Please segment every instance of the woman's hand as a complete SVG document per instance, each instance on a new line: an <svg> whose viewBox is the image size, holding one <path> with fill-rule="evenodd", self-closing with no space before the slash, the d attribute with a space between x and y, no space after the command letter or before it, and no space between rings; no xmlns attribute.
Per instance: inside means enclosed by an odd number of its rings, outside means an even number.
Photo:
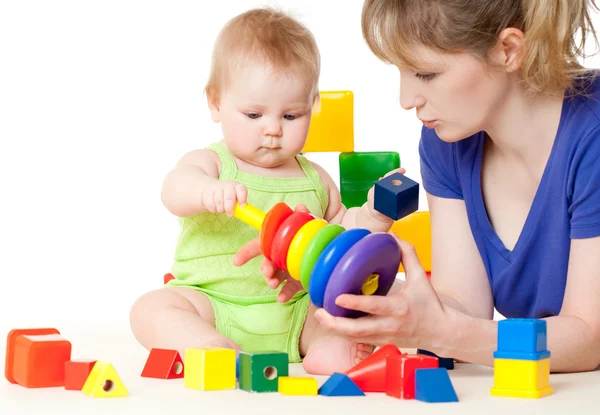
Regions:
<svg viewBox="0 0 600 415"><path fill-rule="evenodd" d="M348 294L341 295L336 299L336 304L345 308L363 311L371 315L354 319L332 316L323 309L319 309L315 314L320 323L330 332L345 336L353 341L377 345L394 344L399 347L420 348L429 348L433 345L438 345L443 332L442 327L446 326L449 316L431 284L419 261L413 246L393 235L397 240L401 250L401 256L406 275L406 280L401 289L396 293L385 296L352 295Z"/></svg>
<svg viewBox="0 0 600 415"><path fill-rule="evenodd" d="M276 289L283 283L285 283L278 295L277 302L284 303L288 301L299 291L303 289L300 281L294 279L286 272L282 270L276 269L272 262L264 258L261 264L261 270L265 277L267 285L272 289ZM256 238L248 243L238 250L234 256L233 260L234 266L239 266L243 265L252 259L262 254L260 247L260 239ZM302 203L296 206L295 211L309 211Z"/></svg>

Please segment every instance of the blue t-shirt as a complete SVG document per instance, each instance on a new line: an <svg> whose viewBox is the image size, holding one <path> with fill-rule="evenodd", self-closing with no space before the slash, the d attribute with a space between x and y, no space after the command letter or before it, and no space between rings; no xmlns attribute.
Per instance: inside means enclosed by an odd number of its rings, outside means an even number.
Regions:
<svg viewBox="0 0 600 415"><path fill-rule="evenodd" d="M564 99L559 127L548 161L520 236L513 250L507 250L491 225L485 209L480 179L484 133L480 133L455 143L442 142L433 129L423 128L419 147L423 185L427 192L439 197L464 200L472 233L486 269L496 309L505 317L540 318L556 315L561 311L566 282L571 239L597 237L600 233L600 80L594 80L588 91L589 96Z"/></svg>

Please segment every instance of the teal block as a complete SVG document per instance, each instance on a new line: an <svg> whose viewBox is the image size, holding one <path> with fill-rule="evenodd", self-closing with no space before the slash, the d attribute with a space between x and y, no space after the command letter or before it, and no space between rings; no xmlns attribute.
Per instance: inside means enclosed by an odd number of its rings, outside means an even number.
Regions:
<svg viewBox="0 0 600 415"><path fill-rule="evenodd" d="M239 388L251 392L278 392L278 378L281 376L288 376L289 365L288 360L288 354L280 352L265 352L261 353L239 352Z"/></svg>

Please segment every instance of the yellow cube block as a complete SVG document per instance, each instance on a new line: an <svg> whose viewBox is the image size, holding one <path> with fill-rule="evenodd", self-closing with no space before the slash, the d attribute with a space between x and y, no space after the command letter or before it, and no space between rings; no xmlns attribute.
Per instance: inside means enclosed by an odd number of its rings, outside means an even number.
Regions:
<svg viewBox="0 0 600 415"><path fill-rule="evenodd" d="M350 91L320 91L320 109L312 114L307 140L301 152L350 152L354 151L354 142L353 93Z"/></svg>
<svg viewBox="0 0 600 415"><path fill-rule="evenodd" d="M417 211L395 222L390 230L401 238L414 246L420 261L423 267L426 272L431 272L432 252L430 213L429 211ZM399 272L405 272L402 265L400 263Z"/></svg>
<svg viewBox="0 0 600 415"><path fill-rule="evenodd" d="M218 348L198 348L194 349L186 349L184 360L184 387L200 390L217 390L234 389L236 385L236 353L234 349Z"/></svg>
<svg viewBox="0 0 600 415"><path fill-rule="evenodd" d="M309 377L278 377L278 390L281 394L286 395L318 395L318 383L316 379Z"/></svg>
<svg viewBox="0 0 600 415"><path fill-rule="evenodd" d="M549 385L549 377L550 373L549 362L549 358L538 360L528 360L504 359L496 358L494 361L494 386L491 390L492 396L502 396L526 398L538 398L550 395L554 392Z"/></svg>

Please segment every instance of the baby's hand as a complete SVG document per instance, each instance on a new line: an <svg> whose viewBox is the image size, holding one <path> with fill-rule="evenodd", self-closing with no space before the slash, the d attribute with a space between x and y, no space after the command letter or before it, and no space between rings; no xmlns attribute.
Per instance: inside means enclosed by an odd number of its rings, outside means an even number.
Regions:
<svg viewBox="0 0 600 415"><path fill-rule="evenodd" d="M229 217L233 215L236 202L242 206L246 203L247 197L247 188L241 183L233 181L220 180L216 180L213 184L205 188L202 200L205 210L212 213L226 213Z"/></svg>
<svg viewBox="0 0 600 415"><path fill-rule="evenodd" d="M368 196L367 205L371 216L379 221L384 222L388 222L392 223L394 221L385 215L375 210L374 205L374 186L368 191ZM395 173L399 173L404 175L406 171L403 167L389 172L383 177L378 180L380 180L390 175Z"/></svg>

